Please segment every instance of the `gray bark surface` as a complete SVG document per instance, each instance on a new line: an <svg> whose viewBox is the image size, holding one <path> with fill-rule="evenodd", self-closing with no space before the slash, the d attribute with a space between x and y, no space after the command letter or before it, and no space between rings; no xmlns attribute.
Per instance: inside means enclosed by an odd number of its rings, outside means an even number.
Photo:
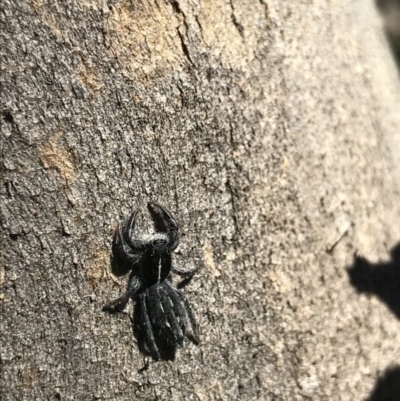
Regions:
<svg viewBox="0 0 400 401"><path fill-rule="evenodd" d="M388 369L394 373L400 360L400 323L383 297L357 293L347 274L357 253L373 264L389 262L389 252L400 239L400 78L387 44L379 15L370 0L345 1L209 0L16 1L2 0L1 54L2 184L0 189L2 222L1 313L2 400L311 400L364 400L371 394L378 379ZM145 207L148 200L155 200L173 212L180 224L181 244L174 261L182 267L202 269L184 290L200 325L201 345L186 344L174 362L156 362L140 354L130 324L131 304L125 313L112 316L101 311L103 305L126 289L126 277L114 277L110 272L111 241L117 223L139 206L144 212L138 226L139 235L152 229Z"/></svg>

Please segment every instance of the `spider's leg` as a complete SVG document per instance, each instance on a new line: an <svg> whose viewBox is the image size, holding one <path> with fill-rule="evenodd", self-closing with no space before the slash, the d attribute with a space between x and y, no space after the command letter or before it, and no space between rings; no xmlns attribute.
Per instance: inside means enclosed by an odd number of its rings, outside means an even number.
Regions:
<svg viewBox="0 0 400 401"><path fill-rule="evenodd" d="M177 274L182 277L183 277L183 279L177 286L178 290L184 287L188 284L189 284L192 279L194 275L200 268L201 267L195 267L191 269L187 270L182 269L181 267L177 267L176 265L172 265L171 270L173 273Z"/></svg>
<svg viewBox="0 0 400 401"><path fill-rule="evenodd" d="M188 337L194 344L198 345L200 342L198 331L198 328L196 320L189 303L182 293L178 291L178 295L179 295L184 305L191 324L193 333L191 333Z"/></svg>
<svg viewBox="0 0 400 401"><path fill-rule="evenodd" d="M199 344L199 339L197 325L194 315L191 309L189 304L183 294L173 287L171 283L167 280L164 282L168 285L164 288L167 290L168 294L174 305L174 309L179 321L183 326L185 330L190 323L192 329L192 333L184 331L186 335L195 345Z"/></svg>
<svg viewBox="0 0 400 401"><path fill-rule="evenodd" d="M140 259L140 255L136 253L132 247L127 242L124 234L121 225L119 224L114 237L113 245L112 249L113 255L120 258L125 262L132 264L136 264Z"/></svg>
<svg viewBox="0 0 400 401"><path fill-rule="evenodd" d="M130 298L132 298L139 289L141 287L141 283L138 277L132 275L130 278L129 284L127 289L120 297L115 300L108 303L103 307L103 310L111 313L123 311L125 308Z"/></svg>
<svg viewBox="0 0 400 401"><path fill-rule="evenodd" d="M176 288L179 290L187 286L192 280L194 276L192 275L190 276L186 278L185 278L176 285Z"/></svg>
<svg viewBox="0 0 400 401"><path fill-rule="evenodd" d="M178 223L168 210L163 207L155 202L148 202L148 208L153 217L155 224L157 230L167 233L169 239L168 244L168 249L170 252L174 251L177 247L179 243L178 228Z"/></svg>
<svg viewBox="0 0 400 401"><path fill-rule="evenodd" d="M184 338L184 334L179 324L178 319L175 313L174 307L174 303L170 297L168 293L163 286L159 286L157 289L159 293L163 309L166 316L169 324L178 346L182 346Z"/></svg>
<svg viewBox="0 0 400 401"><path fill-rule="evenodd" d="M155 360L160 360L160 355L159 350L156 343L153 331L150 320L146 303L148 299L148 289L146 292L142 294L140 298L141 302L141 310L142 314L141 318L145 329L145 333L147 341L147 345L150 347L150 351Z"/></svg>
<svg viewBox="0 0 400 401"><path fill-rule="evenodd" d="M179 276L183 277L183 280L177 285L178 289L185 287L186 285L190 283L194 275L200 268L201 267L194 267L190 269L186 270L184 270L180 267L178 267L172 264L171 271Z"/></svg>
<svg viewBox="0 0 400 401"><path fill-rule="evenodd" d="M135 254L126 242L123 235L121 225L119 225L115 233L112 246L112 252L111 269L113 273L117 276L121 276L126 274L133 269L136 264L140 261L140 254Z"/></svg>
<svg viewBox="0 0 400 401"><path fill-rule="evenodd" d="M171 267L172 272L179 275L183 277L187 277L192 275L196 273L200 268L199 267L195 267L191 269L187 270L180 268L182 267L177 267L176 265L172 265L172 269Z"/></svg>
<svg viewBox="0 0 400 401"><path fill-rule="evenodd" d="M143 241L133 238L133 234L135 227L137 217L140 213L140 209L136 209L131 215L121 231L120 236L125 243L135 254L142 252L145 248L145 244Z"/></svg>

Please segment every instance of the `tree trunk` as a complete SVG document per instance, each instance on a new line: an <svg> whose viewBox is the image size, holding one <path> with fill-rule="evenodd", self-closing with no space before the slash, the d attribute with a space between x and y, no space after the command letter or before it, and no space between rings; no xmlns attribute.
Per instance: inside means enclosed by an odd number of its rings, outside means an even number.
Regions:
<svg viewBox="0 0 400 401"><path fill-rule="evenodd" d="M400 86L396 67L385 40L380 18L371 1L310 1L244 0L56 0L2 0L1 46L2 50L2 179L1 194L3 239L1 356L3 400L300 400L361 400L372 393L379 375L400 359L400 324L385 298L358 294L347 274L356 252L371 264L387 262L398 276L395 256L390 263L388 252L400 238ZM127 277L115 277L110 270L111 245L115 226L139 206L143 209L137 235L152 229L144 205L152 199L167 207L180 222L181 245L173 260L183 268L202 268L184 290L199 322L201 345L186 343L173 362L157 362L139 352L130 322L133 304L122 314L110 315L101 311L104 304L126 289Z"/></svg>

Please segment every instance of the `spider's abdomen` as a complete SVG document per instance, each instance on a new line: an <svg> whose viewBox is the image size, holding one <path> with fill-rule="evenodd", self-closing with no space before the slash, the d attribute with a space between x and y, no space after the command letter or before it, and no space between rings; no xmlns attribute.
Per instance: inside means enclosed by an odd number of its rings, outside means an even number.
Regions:
<svg viewBox="0 0 400 401"><path fill-rule="evenodd" d="M184 303L183 295L171 285L168 281L164 281L149 288L139 295L135 308L134 328L140 344L142 344L143 352L150 354L156 359L173 359L175 354L176 348L182 346L188 329L191 325L190 316L191 312Z"/></svg>

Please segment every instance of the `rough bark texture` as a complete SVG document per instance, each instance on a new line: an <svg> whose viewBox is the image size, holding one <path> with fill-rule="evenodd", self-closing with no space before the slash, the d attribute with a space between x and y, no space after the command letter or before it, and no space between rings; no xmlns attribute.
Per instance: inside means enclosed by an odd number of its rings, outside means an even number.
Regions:
<svg viewBox="0 0 400 401"><path fill-rule="evenodd" d="M2 182L1 191L3 242L1 347L3 400L301 400L378 400L375 394L394 393L400 359L400 327L397 315L399 289L393 288L392 297L373 294L374 285L359 285L365 272L388 267L396 283L400 261L388 254L400 238L400 78L384 36L381 21L372 1L354 1L202 0L18 1L2 0L1 50L2 54ZM155 362L140 354L128 319L132 309L114 317L101 312L102 305L125 289L126 279L110 275L110 248L116 222L151 198L168 207L180 221L182 241L175 260L182 266L203 268L184 291L194 308L200 327L202 345L186 344L174 362ZM139 225L139 233L152 228L145 213Z"/></svg>

